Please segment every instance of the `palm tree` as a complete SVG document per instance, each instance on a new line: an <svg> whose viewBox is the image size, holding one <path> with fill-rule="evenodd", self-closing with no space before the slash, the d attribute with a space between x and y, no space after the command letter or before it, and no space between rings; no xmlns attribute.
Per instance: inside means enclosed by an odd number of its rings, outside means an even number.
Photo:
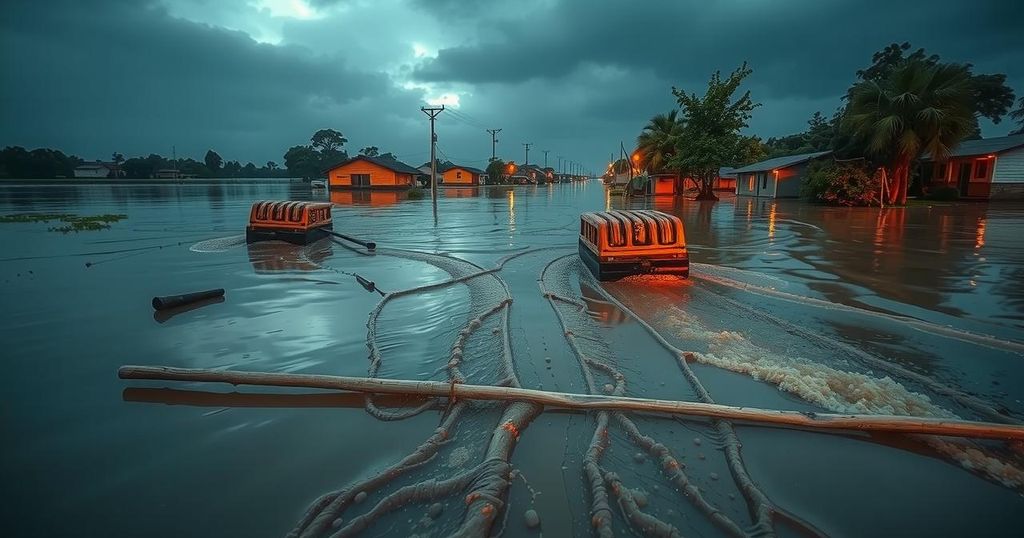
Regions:
<svg viewBox="0 0 1024 538"><path fill-rule="evenodd" d="M931 64L917 59L903 63L882 80L861 82L851 89L849 106L844 122L853 135L854 143L860 145L864 152L882 163L887 176L888 202L892 204L904 204L906 200L909 173L912 162L926 152L938 159L945 159L970 131L975 118L971 104L971 87L969 70L958 64Z"/></svg>
<svg viewBox="0 0 1024 538"><path fill-rule="evenodd" d="M675 150L676 141L680 135L683 127L682 122L677 118L678 110L673 110L666 114L658 114L651 118L637 138L637 150L640 169L655 172L663 171Z"/></svg>

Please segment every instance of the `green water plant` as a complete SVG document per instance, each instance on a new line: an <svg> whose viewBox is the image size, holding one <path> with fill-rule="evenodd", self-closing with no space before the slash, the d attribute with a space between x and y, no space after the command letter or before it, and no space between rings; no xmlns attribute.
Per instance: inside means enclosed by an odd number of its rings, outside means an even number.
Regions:
<svg viewBox="0 0 1024 538"><path fill-rule="evenodd" d="M417 187L415 187L408 190L406 194L407 194L407 199L412 200L419 200L423 199L425 195L424 193L424 189Z"/></svg>
<svg viewBox="0 0 1024 538"><path fill-rule="evenodd" d="M0 223L22 223L58 221L65 224L58 226L50 227L48 231L56 231L64 233L81 231L100 230L110 228L110 224L128 218L123 214L103 214L91 216L82 216L66 213L17 213L19 214L0 215Z"/></svg>

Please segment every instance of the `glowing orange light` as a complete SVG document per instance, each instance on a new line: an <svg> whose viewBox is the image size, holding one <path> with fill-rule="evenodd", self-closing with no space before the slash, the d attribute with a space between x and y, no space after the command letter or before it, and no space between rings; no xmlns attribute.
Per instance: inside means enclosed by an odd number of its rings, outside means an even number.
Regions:
<svg viewBox="0 0 1024 538"><path fill-rule="evenodd" d="M640 154L638 153L634 153L632 156L632 157L634 161L639 161L640 159Z"/></svg>

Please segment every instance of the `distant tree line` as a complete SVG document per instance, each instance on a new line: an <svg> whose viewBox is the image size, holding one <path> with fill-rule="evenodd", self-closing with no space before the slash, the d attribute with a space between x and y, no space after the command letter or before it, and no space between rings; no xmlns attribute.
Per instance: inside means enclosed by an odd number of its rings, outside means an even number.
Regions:
<svg viewBox="0 0 1024 538"><path fill-rule="evenodd" d="M321 177L326 169L349 157L343 147L347 140L340 132L333 129L320 129L313 135L309 145L292 146L284 155L284 167L280 167L276 162L270 161L258 166L251 162L244 164L236 160L225 160L213 149L208 150L201 161L190 158L173 159L157 154L127 158L120 153L115 153L107 160L101 161L111 167L110 177L137 179L155 178L160 170L176 170L183 175L205 178L230 178ZM67 155L58 150L43 148L30 150L17 146L9 146L0 151L0 178L37 179L72 178L76 167L93 162L74 155ZM360 149L360 154L386 159L396 159L390 152L381 153L375 145Z"/></svg>
<svg viewBox="0 0 1024 538"><path fill-rule="evenodd" d="M121 153L114 153L110 159L103 162L113 168L109 176L136 179L156 178L158 171L174 169L185 175L206 178L258 178L289 177L288 171L281 168L272 160L260 166L250 162L243 165L238 160L224 161L214 150L209 150L202 163L191 158L172 159L156 154L125 159ZM75 155L67 155L60 151L46 148L35 149L30 151L18 146L9 146L0 151L0 178L37 179L72 178L76 167L96 161L87 161Z"/></svg>

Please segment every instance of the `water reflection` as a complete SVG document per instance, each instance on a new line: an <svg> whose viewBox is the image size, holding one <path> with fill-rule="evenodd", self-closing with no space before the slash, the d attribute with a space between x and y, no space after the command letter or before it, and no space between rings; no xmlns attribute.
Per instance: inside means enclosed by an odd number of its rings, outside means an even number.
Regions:
<svg viewBox="0 0 1024 538"><path fill-rule="evenodd" d="M246 244L249 260L256 273L272 273L294 271L315 271L322 268L322 263L333 255L332 242L326 239L311 245L301 246L282 241L264 241Z"/></svg>
<svg viewBox="0 0 1024 538"><path fill-rule="evenodd" d="M405 199L405 192L394 191L355 190L335 190L330 192L330 198L331 203L339 205L368 205L374 207L383 207L395 205Z"/></svg>

